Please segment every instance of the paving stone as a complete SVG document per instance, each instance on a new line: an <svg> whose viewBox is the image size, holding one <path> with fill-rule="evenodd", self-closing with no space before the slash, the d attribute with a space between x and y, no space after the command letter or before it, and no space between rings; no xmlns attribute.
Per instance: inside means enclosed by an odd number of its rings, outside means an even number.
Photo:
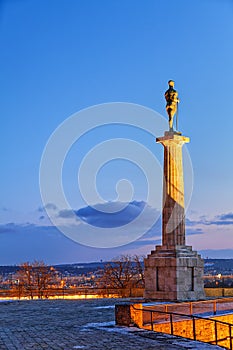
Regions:
<svg viewBox="0 0 233 350"><path fill-rule="evenodd" d="M116 327L114 320L114 305L120 300L112 299L96 299L94 300L35 300L4 303L0 303L0 350L72 350L76 349L91 350L166 350L199 349L204 350L221 348L202 343L153 332L141 330L134 328Z"/></svg>

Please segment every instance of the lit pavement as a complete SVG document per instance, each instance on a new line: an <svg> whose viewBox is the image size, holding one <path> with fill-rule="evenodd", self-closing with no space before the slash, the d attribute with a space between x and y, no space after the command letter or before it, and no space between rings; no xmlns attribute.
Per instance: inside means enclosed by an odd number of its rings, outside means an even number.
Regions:
<svg viewBox="0 0 233 350"><path fill-rule="evenodd" d="M116 327L114 324L114 304L120 300L113 299L90 300L41 300L5 302L0 303L0 350L14 350L45 349L58 350L81 349L85 350L89 349L110 350L122 349L129 350L149 350L160 349L164 350L201 349L222 349L222 348L198 342L194 342L185 339L148 331L141 330L134 328Z"/></svg>

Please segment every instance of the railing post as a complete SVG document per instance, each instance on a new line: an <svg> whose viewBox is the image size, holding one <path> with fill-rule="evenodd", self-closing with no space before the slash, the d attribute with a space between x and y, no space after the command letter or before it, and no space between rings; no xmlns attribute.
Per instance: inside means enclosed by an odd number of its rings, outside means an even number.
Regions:
<svg viewBox="0 0 233 350"><path fill-rule="evenodd" d="M218 343L218 341L217 336L218 338L217 331L217 323L218 322L214 321L215 325L215 343L217 346Z"/></svg>
<svg viewBox="0 0 233 350"><path fill-rule="evenodd" d="M195 317L192 317L193 325L193 338L195 342L196 340L196 335L195 322Z"/></svg>
<svg viewBox="0 0 233 350"><path fill-rule="evenodd" d="M168 304L166 304L165 307L165 318L164 316L165 321L168 321L169 318L168 313Z"/></svg>
<svg viewBox="0 0 233 350"><path fill-rule="evenodd" d="M190 303L190 315L192 315L193 311L193 305L191 301Z"/></svg>
<svg viewBox="0 0 233 350"><path fill-rule="evenodd" d="M214 308L213 314L216 315L217 309L217 305L215 300L213 304L213 310Z"/></svg>
<svg viewBox="0 0 233 350"><path fill-rule="evenodd" d="M230 344L230 348L228 349L232 350L232 338L231 327L231 323L229 326L229 334Z"/></svg>
<svg viewBox="0 0 233 350"><path fill-rule="evenodd" d="M170 312L170 332L172 336L173 334L173 324L172 315Z"/></svg>
<svg viewBox="0 0 233 350"><path fill-rule="evenodd" d="M151 329L153 332L153 311L150 312L151 318Z"/></svg>

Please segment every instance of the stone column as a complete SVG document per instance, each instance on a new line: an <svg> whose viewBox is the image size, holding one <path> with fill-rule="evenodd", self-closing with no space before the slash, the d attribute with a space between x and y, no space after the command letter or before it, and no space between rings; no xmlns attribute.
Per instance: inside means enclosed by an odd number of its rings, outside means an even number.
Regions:
<svg viewBox="0 0 233 350"><path fill-rule="evenodd" d="M162 245L171 248L177 245L185 245L185 216L184 193L183 168L182 159L182 147L184 144L189 142L189 138L170 132L165 132L165 136L156 139L156 143L161 143L164 147L164 170L163 193L162 227Z"/></svg>
<svg viewBox="0 0 233 350"><path fill-rule="evenodd" d="M164 136L156 139L157 143L161 143L164 148L164 174L163 189L162 232L162 245L155 248L147 257L144 261L145 267L145 287L144 298L151 300L166 300L178 301L205 299L202 277L204 263L197 251L193 251L191 246L186 246L185 241L185 216L184 193L182 154L182 146L189 142L189 138L175 132L167 131Z"/></svg>

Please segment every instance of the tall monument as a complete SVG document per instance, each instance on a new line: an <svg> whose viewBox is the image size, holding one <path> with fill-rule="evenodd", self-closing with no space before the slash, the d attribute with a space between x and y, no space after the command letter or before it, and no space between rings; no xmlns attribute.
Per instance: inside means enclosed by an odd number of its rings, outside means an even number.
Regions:
<svg viewBox="0 0 233 350"><path fill-rule="evenodd" d="M183 170L182 155L182 146L189 142L189 138L184 136L179 132L174 130L174 117L176 114L176 130L177 128L177 112L179 100L177 91L174 88L174 82L170 80L168 89L165 93L165 97L167 102L166 108L169 119L169 131L165 131L164 136L157 138L156 142L162 144L164 148L164 171L163 194L162 227L162 245L157 247L149 254L145 260L145 291L144 296L146 299L159 300L196 300L205 298L202 278L203 274L203 261L196 251L193 251L191 246L187 246L185 240L185 215L184 192Z"/></svg>

